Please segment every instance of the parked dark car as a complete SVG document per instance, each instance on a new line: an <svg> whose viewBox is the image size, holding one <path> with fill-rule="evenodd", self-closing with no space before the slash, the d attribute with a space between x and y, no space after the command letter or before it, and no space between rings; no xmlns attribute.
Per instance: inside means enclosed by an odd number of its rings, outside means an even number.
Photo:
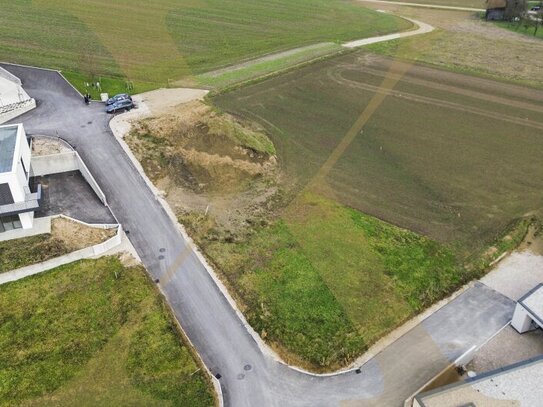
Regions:
<svg viewBox="0 0 543 407"><path fill-rule="evenodd" d="M541 6L535 6L531 8L531 11L539 11L541 10Z"/></svg>
<svg viewBox="0 0 543 407"><path fill-rule="evenodd" d="M106 112L109 113L115 113L119 111L127 111L131 110L134 106L133 100L129 99L123 99L107 106L106 107Z"/></svg>
<svg viewBox="0 0 543 407"><path fill-rule="evenodd" d="M127 99L131 101L132 100L131 96L125 93L126 94L118 94L110 98L106 101L106 106L108 106L120 101L125 100Z"/></svg>

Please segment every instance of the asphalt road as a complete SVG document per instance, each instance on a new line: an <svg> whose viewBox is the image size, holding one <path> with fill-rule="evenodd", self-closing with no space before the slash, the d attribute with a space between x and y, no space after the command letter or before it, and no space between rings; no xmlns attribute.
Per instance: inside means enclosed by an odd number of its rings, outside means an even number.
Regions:
<svg viewBox="0 0 543 407"><path fill-rule="evenodd" d="M104 106L98 103L85 106L81 97L55 72L8 65L2 66L20 77L27 92L38 101L37 108L14 121L23 122L28 134L58 135L72 144L86 163L108 198L110 208L124 228L153 279L160 279L168 269L174 271L161 288L181 325L212 374L220 374L225 406L398 406L419 387L453 360L474 345L481 344L510 320L514 302L479 283L402 337L361 367L359 373L353 371L331 376L313 376L285 366L262 351L197 257L187 244L178 230L112 134L108 125L110 118L104 112Z"/></svg>

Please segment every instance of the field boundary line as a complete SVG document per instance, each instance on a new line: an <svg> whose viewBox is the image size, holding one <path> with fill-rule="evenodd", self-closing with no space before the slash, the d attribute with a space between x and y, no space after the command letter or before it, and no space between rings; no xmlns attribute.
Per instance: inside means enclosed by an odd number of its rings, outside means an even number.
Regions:
<svg viewBox="0 0 543 407"><path fill-rule="evenodd" d="M400 1L382 0L357 0L363 2L367 2L385 4L404 6L418 7L425 8L439 9L457 11L462 11L483 12L487 10L483 9L469 7L453 6L442 5L428 4L420 3L404 2Z"/></svg>
<svg viewBox="0 0 543 407"><path fill-rule="evenodd" d="M432 25L413 19L406 17L402 16L398 16L418 26L418 28L414 30L403 31L396 33L380 36L346 42L341 44L344 48L354 48L376 43L399 39L431 32L435 29Z"/></svg>

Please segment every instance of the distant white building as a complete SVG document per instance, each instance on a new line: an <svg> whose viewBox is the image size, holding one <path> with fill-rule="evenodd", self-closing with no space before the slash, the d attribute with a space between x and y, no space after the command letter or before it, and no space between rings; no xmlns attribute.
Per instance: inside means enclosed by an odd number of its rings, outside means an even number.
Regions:
<svg viewBox="0 0 543 407"><path fill-rule="evenodd" d="M29 96L22 86L20 79L13 75L11 73L0 67L0 124L4 123L36 107L36 103L34 99Z"/></svg>
<svg viewBox="0 0 543 407"><path fill-rule="evenodd" d="M31 158L31 149L22 124L0 126L0 233L19 228L27 229L32 228L35 210L39 209L41 197L41 185L37 186L37 192L31 192L29 185Z"/></svg>

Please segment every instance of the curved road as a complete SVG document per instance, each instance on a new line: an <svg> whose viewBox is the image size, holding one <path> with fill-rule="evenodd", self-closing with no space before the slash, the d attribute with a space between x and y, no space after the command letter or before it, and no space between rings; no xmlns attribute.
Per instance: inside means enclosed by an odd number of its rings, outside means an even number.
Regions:
<svg viewBox="0 0 543 407"><path fill-rule="evenodd" d="M72 144L80 154L107 196L111 210L122 224L152 278L159 280L168 269L174 272L161 287L177 318L206 365L214 375L220 374L225 406L249 406L398 406L427 380L472 346L481 344L509 321L513 307L512 301L479 283L413 329L357 370L330 376L318 376L307 374L283 365L261 350L221 291L138 172L109 129L109 118L104 112L103 105L96 103L86 107L76 91L56 72L10 65L2 65L20 78L26 91L37 100L38 108L14 120L23 123L29 134L58 135ZM185 253L182 261L178 261L180 253Z"/></svg>

